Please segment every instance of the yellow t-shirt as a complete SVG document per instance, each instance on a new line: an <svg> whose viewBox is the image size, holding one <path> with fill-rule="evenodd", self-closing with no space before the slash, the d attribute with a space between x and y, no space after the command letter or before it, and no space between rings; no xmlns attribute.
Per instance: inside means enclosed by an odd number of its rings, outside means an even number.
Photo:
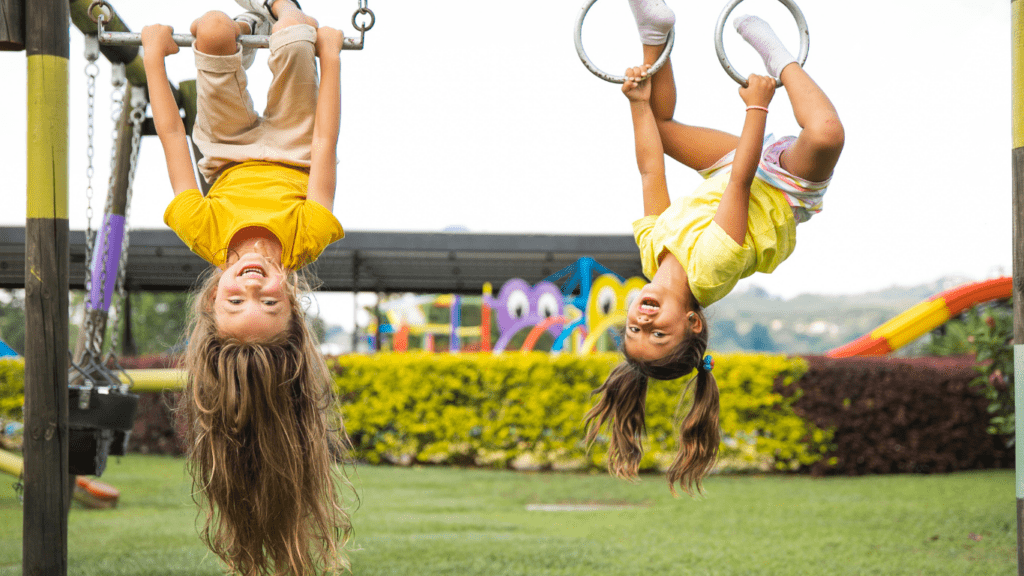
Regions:
<svg viewBox="0 0 1024 576"><path fill-rule="evenodd" d="M262 227L274 234L282 245L282 264L285 268L297 269L316 260L327 245L345 236L342 227L330 210L315 201L307 201L308 173L271 162L248 161L229 168L222 173L205 198L198 189L186 190L177 195L164 212L164 221L193 252L218 267L224 264L231 239L241 229L252 226Z"/></svg>
<svg viewBox="0 0 1024 576"><path fill-rule="evenodd" d="M793 252L796 241L796 224L789 204L781 193L759 178L755 178L752 184L748 210L748 229L742 246L736 243L713 219L732 171L724 170L705 180L692 195L677 199L659 216L646 216L633 223L634 234L639 248L644 274L652 279L659 266L660 256L666 251L674 255L686 271L690 288L697 301L705 307L721 299L731 291L739 280L757 272L770 273Z"/></svg>

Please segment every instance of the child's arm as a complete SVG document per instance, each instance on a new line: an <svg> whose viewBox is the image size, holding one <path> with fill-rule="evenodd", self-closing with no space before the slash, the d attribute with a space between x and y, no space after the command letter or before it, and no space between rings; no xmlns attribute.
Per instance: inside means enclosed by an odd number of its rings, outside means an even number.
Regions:
<svg viewBox="0 0 1024 576"><path fill-rule="evenodd" d="M764 135L767 111L752 107L767 108L774 94L775 82L772 78L751 74L748 79L748 86L740 88L740 96L748 106L744 124L736 150L730 178L713 220L739 245L743 245L747 229L748 210L750 190L760 159Z"/></svg>
<svg viewBox="0 0 1024 576"><path fill-rule="evenodd" d="M340 126L340 53L344 37L342 32L328 27L320 27L317 31L316 52L320 62L320 85L314 123L307 199L317 202L332 211L337 181L337 148Z"/></svg>
<svg viewBox="0 0 1024 576"><path fill-rule="evenodd" d="M180 50L171 37L172 29L167 25L151 25L144 28L141 35L144 52L144 65L155 127L164 150L170 182L175 196L183 191L198 188L184 126L166 74L165 57Z"/></svg>
<svg viewBox="0 0 1024 576"><path fill-rule="evenodd" d="M650 78L646 75L650 65L645 65L640 67L627 69L622 90L629 100L634 130L635 148L638 168L641 173L644 209L644 216L659 215L671 204L667 188L663 146L650 103L651 83Z"/></svg>

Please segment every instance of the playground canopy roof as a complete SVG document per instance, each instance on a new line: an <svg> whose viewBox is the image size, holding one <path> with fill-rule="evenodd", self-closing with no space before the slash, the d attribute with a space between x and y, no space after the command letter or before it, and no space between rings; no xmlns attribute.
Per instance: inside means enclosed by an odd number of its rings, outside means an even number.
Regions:
<svg viewBox="0 0 1024 576"><path fill-rule="evenodd" d="M322 282L320 289L326 291L357 291L479 294L483 283L490 282L497 288L509 278L520 278L535 283L571 264L581 257L589 256L624 277L641 276L642 271L635 241L631 235L559 235L349 231L345 238L329 246L311 269ZM132 291L182 291L190 289L208 265L188 249L171 230L131 230L127 265L126 288ZM25 275L25 229L20 227L0 227L0 289L23 288ZM83 231L71 231L70 236L71 288L82 289L84 280L85 236Z"/></svg>

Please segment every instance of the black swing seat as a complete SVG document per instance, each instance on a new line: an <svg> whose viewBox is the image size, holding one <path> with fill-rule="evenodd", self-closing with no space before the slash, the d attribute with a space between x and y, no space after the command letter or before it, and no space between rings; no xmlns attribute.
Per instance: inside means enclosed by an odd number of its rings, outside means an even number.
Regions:
<svg viewBox="0 0 1024 576"><path fill-rule="evenodd" d="M108 455L124 456L138 407L138 395L123 391L120 386L69 385L69 470L70 474L99 476L104 472Z"/></svg>

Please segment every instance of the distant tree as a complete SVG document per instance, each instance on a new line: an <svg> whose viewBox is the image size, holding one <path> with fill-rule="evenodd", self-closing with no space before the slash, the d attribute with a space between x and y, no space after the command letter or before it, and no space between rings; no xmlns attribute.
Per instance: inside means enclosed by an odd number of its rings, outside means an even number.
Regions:
<svg viewBox="0 0 1024 576"><path fill-rule="evenodd" d="M772 352L776 351L776 346L774 341L771 336L769 329L764 324L756 323L746 336L744 346L747 350L761 352Z"/></svg>
<svg viewBox="0 0 1024 576"><path fill-rule="evenodd" d="M931 355L973 354L975 358L975 368L980 375L971 382L989 401L990 422L988 431L993 434L1008 435L1012 445L1015 433L1014 396L1013 311L1010 301L996 305L970 310L933 333L931 342L925 348Z"/></svg>
<svg viewBox="0 0 1024 576"><path fill-rule="evenodd" d="M15 291L1 290L0 295L0 338L18 353L24 356L25 338L25 307L23 291Z"/></svg>
<svg viewBox="0 0 1024 576"><path fill-rule="evenodd" d="M734 342L738 345L742 346L743 338L739 336L736 327L736 322L732 320L720 320L712 323L709 329L711 341L710 346L711 349L720 349L726 342Z"/></svg>
<svg viewBox="0 0 1024 576"><path fill-rule="evenodd" d="M131 328L137 354L142 355L165 353L184 341L189 295L183 292L131 292L130 296ZM108 343L111 330L115 329L112 322L108 327ZM123 323L117 322L116 328L123 331ZM123 336L118 339L123 347L124 343Z"/></svg>
<svg viewBox="0 0 1024 576"><path fill-rule="evenodd" d="M307 324L315 337L317 342L323 343L326 338L326 322L318 315L309 314L306 318Z"/></svg>

